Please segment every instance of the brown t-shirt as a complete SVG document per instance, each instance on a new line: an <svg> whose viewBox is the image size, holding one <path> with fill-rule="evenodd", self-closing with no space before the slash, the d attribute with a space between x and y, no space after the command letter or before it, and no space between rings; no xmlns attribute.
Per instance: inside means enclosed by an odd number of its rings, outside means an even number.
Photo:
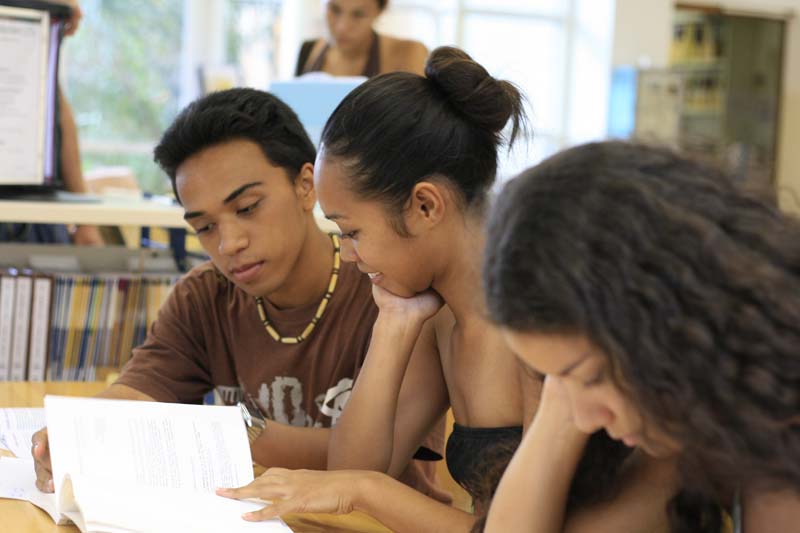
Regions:
<svg viewBox="0 0 800 533"><path fill-rule="evenodd" d="M133 350L133 356L116 382L146 393L160 402L200 403L206 393L214 389L226 403L235 403L246 393L252 395L268 418L280 423L306 427L330 427L336 423L350 395L354 381L366 355L377 310L373 300L369 280L351 263L342 263L337 286L322 317L309 338L299 344L285 344L274 341L266 331L259 317L255 299L228 280L209 262L192 269L176 284L151 327L144 343ZM299 335L315 315L319 301L301 308L279 310L264 300L266 313L274 327L283 337ZM449 502L449 497L436 487L434 462L414 460L400 479L424 493ZM441 425L426 441L424 446L441 454L444 429Z"/></svg>

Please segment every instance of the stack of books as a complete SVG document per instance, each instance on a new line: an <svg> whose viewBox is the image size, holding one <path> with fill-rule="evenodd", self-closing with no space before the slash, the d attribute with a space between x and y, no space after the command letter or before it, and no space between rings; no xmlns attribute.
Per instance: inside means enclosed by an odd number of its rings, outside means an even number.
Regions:
<svg viewBox="0 0 800 533"><path fill-rule="evenodd" d="M0 380L23 381L61 380L70 381L91 381L104 378L104 373L117 370L129 360L132 348L143 342L148 328L179 277L175 274L44 274L26 270L7 269L0 272Z"/></svg>

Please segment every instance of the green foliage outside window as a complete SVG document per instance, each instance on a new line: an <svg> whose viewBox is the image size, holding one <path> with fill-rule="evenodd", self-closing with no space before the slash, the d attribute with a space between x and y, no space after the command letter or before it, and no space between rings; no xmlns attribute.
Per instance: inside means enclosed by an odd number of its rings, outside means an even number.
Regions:
<svg viewBox="0 0 800 533"><path fill-rule="evenodd" d="M76 113L81 140L127 143L153 143L177 113L183 1L177 0L82 0L84 18L77 34L65 41L66 75L66 91ZM169 185L148 154L127 154L120 156L84 154L84 169L89 170L98 165L131 164L143 189L160 193L169 190Z"/></svg>
<svg viewBox="0 0 800 533"><path fill-rule="evenodd" d="M159 194L172 192L168 180L152 160L152 148L178 112L178 104L181 91L182 48L187 1L194 9L207 7L206 0L80 0L84 16L77 34L65 40L62 54L63 88L74 110L82 146L82 162L85 173L102 166L127 166L132 170L143 190ZM263 68L270 72L274 58L272 51L273 27L280 5L280 0L225 0L223 24L219 28L224 32L223 53L225 62L238 65L242 51L256 43L264 53ZM262 64L259 56L255 64Z"/></svg>

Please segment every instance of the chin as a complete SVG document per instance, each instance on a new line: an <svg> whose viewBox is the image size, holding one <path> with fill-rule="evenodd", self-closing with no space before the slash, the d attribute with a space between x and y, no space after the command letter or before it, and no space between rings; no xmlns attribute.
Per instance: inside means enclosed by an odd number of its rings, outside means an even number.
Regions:
<svg viewBox="0 0 800 533"><path fill-rule="evenodd" d="M387 282L383 282L378 285L387 291L399 297L404 298L410 298L419 293L403 285L390 281Z"/></svg>
<svg viewBox="0 0 800 533"><path fill-rule="evenodd" d="M261 297L266 298L271 293L275 291L280 287L280 283L273 280L260 280L248 283L238 281L232 277L228 277L228 280L238 288L252 297Z"/></svg>

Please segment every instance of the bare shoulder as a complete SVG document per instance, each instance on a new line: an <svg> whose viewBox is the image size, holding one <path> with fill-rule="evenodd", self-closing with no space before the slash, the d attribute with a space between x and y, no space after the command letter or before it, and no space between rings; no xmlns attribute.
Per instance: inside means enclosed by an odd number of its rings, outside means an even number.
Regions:
<svg viewBox="0 0 800 533"><path fill-rule="evenodd" d="M381 35L381 42L382 48L381 55L382 65L381 72L402 71L412 72L422 75L424 72L424 66L429 52L425 45L418 41L407 39L402 39L386 35Z"/></svg>
<svg viewBox="0 0 800 533"><path fill-rule="evenodd" d="M564 531L568 533L610 533L619 531L649 533L667 533L669 529L667 513L667 506L669 502L678 491L679 481L675 462L671 460L658 460L637 450L628 460L623 472L620 490L612 500L602 502L577 510L568 517Z"/></svg>
<svg viewBox="0 0 800 533"><path fill-rule="evenodd" d="M789 489L766 492L751 492L745 497L743 511L744 531L748 533L786 532L794 531L800 521L800 491Z"/></svg>

